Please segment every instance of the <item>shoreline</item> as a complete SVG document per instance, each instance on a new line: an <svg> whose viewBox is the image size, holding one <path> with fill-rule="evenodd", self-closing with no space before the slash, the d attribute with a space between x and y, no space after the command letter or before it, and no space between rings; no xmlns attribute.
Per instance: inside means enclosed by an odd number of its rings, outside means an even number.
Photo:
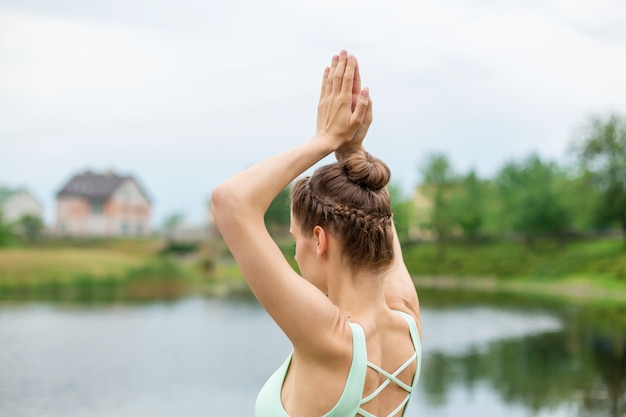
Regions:
<svg viewBox="0 0 626 417"><path fill-rule="evenodd" d="M626 283L622 289L603 287L591 284L588 280L549 280L541 282L531 278L511 279L507 280L490 277L481 278L477 277L419 276L412 276L413 282L417 289L451 290L490 293L505 293L523 295L542 296L580 303L611 302L621 304L626 304Z"/></svg>
<svg viewBox="0 0 626 417"><path fill-rule="evenodd" d="M560 302L569 302L577 304L612 304L626 306L626 285L622 288L607 288L592 284L587 280L570 281L564 280L553 280L541 282L531 278L522 278L506 280L490 277L413 276L411 277L418 292L431 290L494 295L503 294L550 299ZM44 292L3 294L0 290L0 301L31 301L35 300L62 301L147 301L163 299L172 300L181 297L196 295L211 298L254 298L245 281L236 279L229 282L204 283L199 285L191 285L188 290L168 291L164 293L149 291L141 291L130 296L115 296L115 291L101 293L97 291L87 297L79 296L80 292L69 291L71 287L64 291L62 286L57 293Z"/></svg>

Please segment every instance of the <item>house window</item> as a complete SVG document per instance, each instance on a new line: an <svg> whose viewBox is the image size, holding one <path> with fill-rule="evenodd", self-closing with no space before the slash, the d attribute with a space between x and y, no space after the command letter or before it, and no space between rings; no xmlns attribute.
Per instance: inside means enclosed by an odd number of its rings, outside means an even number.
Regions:
<svg viewBox="0 0 626 417"><path fill-rule="evenodd" d="M121 227L121 234L125 236L126 235L127 235L129 230L128 223L126 222L122 222Z"/></svg>
<svg viewBox="0 0 626 417"><path fill-rule="evenodd" d="M136 234L139 236L143 235L143 225L140 223L139 222L136 226Z"/></svg>
<svg viewBox="0 0 626 417"><path fill-rule="evenodd" d="M102 214L102 209L103 209L101 201L93 201L91 204L91 213L94 214Z"/></svg>

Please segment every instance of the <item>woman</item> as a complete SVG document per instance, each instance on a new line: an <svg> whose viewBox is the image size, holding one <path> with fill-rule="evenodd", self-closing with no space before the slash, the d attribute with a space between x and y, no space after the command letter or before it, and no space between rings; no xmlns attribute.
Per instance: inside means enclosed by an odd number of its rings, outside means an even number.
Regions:
<svg viewBox="0 0 626 417"><path fill-rule="evenodd" d="M360 75L356 58L341 50L324 73L318 110L317 133L312 139L235 175L216 187L212 196L212 209L215 222L255 296L292 342L293 350L283 365L272 375L259 394L256 405L256 417L310 417L403 416L410 393L417 383L421 363L419 306L417 294L404 264L392 219L388 192L385 187L391 177L388 166L364 152L362 143L372 120L372 105L368 89L361 89ZM296 244L296 259L301 277L292 269L266 229L264 215L272 200L297 177L334 151L339 162L319 168L310 178L302 178L292 186L291 232Z"/></svg>

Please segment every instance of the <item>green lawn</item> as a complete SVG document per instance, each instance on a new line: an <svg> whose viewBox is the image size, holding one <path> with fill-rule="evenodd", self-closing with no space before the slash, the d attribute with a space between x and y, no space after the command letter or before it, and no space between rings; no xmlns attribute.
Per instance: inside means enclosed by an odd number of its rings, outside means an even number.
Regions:
<svg viewBox="0 0 626 417"><path fill-rule="evenodd" d="M565 298L626 301L626 250L621 239L600 239L571 242L563 247L550 242L541 242L532 247L510 242L495 242L471 245L462 243L437 244L423 243L405 246L404 259L417 287L456 288L495 292L500 291L555 296ZM0 249L0 295L24 288L30 291L39 288L48 293L58 287L69 286L89 290L100 287L105 288L122 284L140 293L151 294L150 288L175 285L178 291L183 287L205 294L218 295L246 292L247 287L239 269L226 250L221 253L219 261L211 260L209 268L203 268L202 256L181 257L160 255L163 241L123 241L57 242L41 246ZM293 244L289 242L282 245L287 260L297 269L293 256Z"/></svg>
<svg viewBox="0 0 626 417"><path fill-rule="evenodd" d="M25 282L30 283L53 280L61 282L69 281L78 275L88 275L95 279L122 274L130 268L138 267L144 263L150 254L133 251L128 251L118 248L13 248L0 250L0 283L10 283Z"/></svg>

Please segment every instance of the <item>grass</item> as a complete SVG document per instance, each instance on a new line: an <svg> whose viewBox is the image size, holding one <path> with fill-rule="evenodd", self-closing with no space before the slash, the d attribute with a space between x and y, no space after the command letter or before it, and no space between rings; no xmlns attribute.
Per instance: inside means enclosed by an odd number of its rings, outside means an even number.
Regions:
<svg viewBox="0 0 626 417"><path fill-rule="evenodd" d="M214 296L225 296L250 293L240 270L228 252L209 249L207 253L220 253L219 260L214 256L203 256L202 252L173 255L163 251L164 243L156 240L136 241L131 240L109 241L55 241L32 247L0 249L0 298L17 296L26 297L37 296L90 297L94 296L144 298L173 297L192 292ZM513 242L496 242L473 245L454 243L443 245L424 243L408 246L404 250L404 258L418 288L448 288L487 292L523 293L580 300L589 299L626 303L626 252L622 241L613 239L575 241L564 247L548 242L541 242L530 248ZM293 256L293 243L283 242L281 247L288 261L297 269Z"/></svg>
<svg viewBox="0 0 626 417"><path fill-rule="evenodd" d="M596 240L579 240L562 247L551 242L540 242L531 247L511 242L492 242L472 246L458 243L442 245L434 244L422 244L409 247L405 252L405 260L418 288L462 289L476 291L527 294L579 301L626 303L626 251L622 239L600 239Z"/></svg>
<svg viewBox="0 0 626 417"><path fill-rule="evenodd" d="M522 277L504 280L495 278L483 277L470 277L414 276L413 280L417 289L458 290L462 291L495 294L516 294L528 296L557 299L587 304L599 303L626 304L626 284L611 279L607 280L599 280L564 278L538 279L534 277Z"/></svg>
<svg viewBox="0 0 626 417"><path fill-rule="evenodd" d="M146 255L126 251L119 249L88 248L84 249L76 248L61 248L57 249L45 248L15 248L0 251L0 283L13 282L24 282L33 283L43 280L56 280L62 282L69 281L78 274L88 275L96 279L121 274L131 268L139 267L146 261Z"/></svg>
<svg viewBox="0 0 626 417"><path fill-rule="evenodd" d="M186 293L194 285L194 280L201 275L198 268L190 263L181 262L172 257L158 255L164 243L154 240L91 240L87 241L55 241L31 247L0 249L0 298L144 298L172 298Z"/></svg>
<svg viewBox="0 0 626 417"><path fill-rule="evenodd" d="M496 277L500 279L527 278L550 280L566 278L579 278L609 281L626 281L626 251L622 240L613 239L581 240L563 247L547 242L541 242L532 247L512 242L495 242L473 245L458 243L452 243L444 245L429 243L413 245L405 250L404 255L409 271L412 275L427 275L473 277Z"/></svg>
<svg viewBox="0 0 626 417"><path fill-rule="evenodd" d="M196 280L195 287L195 291L201 294L217 297L238 296L250 296L251 292L240 269L233 259L227 257L222 259L215 267L208 278Z"/></svg>

